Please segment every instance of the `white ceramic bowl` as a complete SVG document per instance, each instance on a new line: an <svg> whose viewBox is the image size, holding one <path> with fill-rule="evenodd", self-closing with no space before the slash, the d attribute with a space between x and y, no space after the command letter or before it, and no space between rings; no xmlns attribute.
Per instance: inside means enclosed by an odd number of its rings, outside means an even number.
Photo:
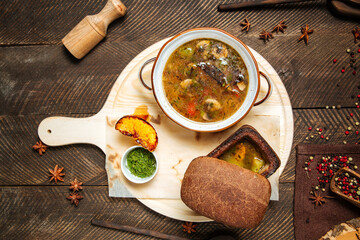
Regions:
<svg viewBox="0 0 360 240"><path fill-rule="evenodd" d="M142 78L142 71L145 65L153 60L146 61L140 71L140 78L145 87L152 89L157 102L165 114L176 123L188 129L200 132L214 132L223 130L235 124L245 117L254 105L262 103L264 101L270 96L272 89L271 81L267 76L259 71L258 65L254 57L249 49L242 41L230 34L220 29L212 28L198 28L185 31L173 37L162 46L156 58L153 66L151 79L152 87L147 87ZM236 50L242 58L247 68L249 76L249 83L248 92L243 104L241 106L233 115L226 119L215 122L201 122L193 121L183 116L174 109L168 101L164 90L162 78L164 69L168 59L176 49L185 43L197 39L203 39L205 38L218 40L227 44ZM268 94L262 100L257 103L255 103L260 87L260 75L264 76L268 82L269 86Z"/></svg>
<svg viewBox="0 0 360 240"><path fill-rule="evenodd" d="M156 168L154 172L151 176L145 178L141 178L136 176L131 173L128 167L127 162L127 157L131 150L138 148L144 148L140 146L134 146L129 148L124 152L124 153L121 160L121 169L125 177L130 181L134 183L140 184L148 182L154 178L157 173L159 165L157 156L156 155L154 152L150 152L154 155L156 162Z"/></svg>

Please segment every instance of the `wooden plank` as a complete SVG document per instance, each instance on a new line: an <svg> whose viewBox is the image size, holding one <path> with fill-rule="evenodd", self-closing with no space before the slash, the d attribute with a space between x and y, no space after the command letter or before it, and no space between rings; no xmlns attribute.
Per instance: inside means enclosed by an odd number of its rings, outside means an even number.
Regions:
<svg viewBox="0 0 360 240"><path fill-rule="evenodd" d="M97 238L104 239L114 238L121 239L151 239L144 236L92 226L90 223L91 219L96 218L117 222L123 224L144 228L179 236L200 239L207 239L219 232L226 232L234 235L239 239L279 239L293 239L292 212L292 199L294 187L293 183L281 184L280 188L282 199L278 202L271 202L264 219L258 227L248 230L230 228L216 222L198 223L197 232L190 235L184 232L182 226L183 222L161 216L145 207L135 199L108 198L106 186L86 186L81 194L85 197L76 209L65 197L70 193L66 186L0 187L0 204L2 212L0 220L0 230L4 239L12 238L19 239L29 238L74 239L93 239Z"/></svg>
<svg viewBox="0 0 360 240"><path fill-rule="evenodd" d="M42 156L40 156L30 148L37 142L37 127L41 120L49 115L26 115L24 116L4 116L0 117L0 166L0 185L49 185L48 178L48 169L58 164L63 167L67 173L64 184L67 185L76 177L90 185L107 185L107 178L104 167L105 161L105 155L96 147L89 145L72 145L61 147L55 147L48 149L46 153ZM360 127L355 125L356 120L360 122L360 109L343 109L338 110L326 109L299 109L293 111L294 117L294 133L295 131L293 146L288 163L280 179L283 182L293 182L295 177L295 147L300 143L332 144L341 143L345 140L349 143L354 143L359 141L359 135L354 134L356 129L360 131ZM328 136L329 140L322 139L316 132L316 127L327 128L324 131L324 137ZM351 125L353 129L349 135L345 135L345 129ZM84 117L89 115L74 114L68 116L75 117ZM307 130L310 125L314 129L311 133ZM312 134L314 135L314 139L305 140ZM355 115L351 118L347 119L351 112Z"/></svg>
<svg viewBox="0 0 360 240"><path fill-rule="evenodd" d="M102 107L111 88L117 77L128 63L152 42L121 42L119 43L104 43L100 45L81 61L74 60L65 50L63 46L39 46L17 47L0 47L0 90L0 101L1 105L0 114L56 114L79 113L97 113ZM248 43L261 53L273 66L281 78L289 94L293 108L321 108L327 106L340 105L352 108L357 100L356 96L360 93L358 80L358 75L353 75L348 69L343 75L340 71L342 66L349 61L349 56L344 50L347 46L346 42L341 42L342 47L338 47L336 42L328 42L329 37L322 39L314 33L314 37L318 38L322 45L329 45L328 50L317 52L318 44L306 46L302 43L296 43L295 37L291 36L275 39L265 45L257 41ZM332 63L332 58L339 56L337 65ZM304 58L297 57L303 54ZM260 43L264 46L256 46Z"/></svg>
<svg viewBox="0 0 360 240"><path fill-rule="evenodd" d="M0 117L0 146L1 144L0 159L1 164L0 173L0 185L54 185L49 182L49 173L48 168L53 169L57 164L65 169L64 185L68 185L75 177L86 184L103 185L107 183L107 178L105 170L105 156L99 148L89 145L75 145L52 148L49 149L41 156L31 148L38 141L37 134L37 126L45 116L43 115L36 115L32 116ZM79 117L86 117L83 115L73 115Z"/></svg>
<svg viewBox="0 0 360 240"><path fill-rule="evenodd" d="M299 143L308 144L341 144L345 141L350 144L359 143L360 141L360 134L356 135L356 131L360 131L360 126L356 126L356 122L360 122L360 109L356 108L343 108L339 109L299 109L293 111L294 117L294 136L293 149L286 167L281 177L281 181L295 181L295 169L296 153L295 148ZM322 139L316 130L316 128L322 128L323 130L324 139ZM348 135L344 134L348 127L353 128ZM313 130L309 132L308 127L312 127ZM353 112L353 117L349 116ZM310 138L312 134L315 138ZM327 136L330 140L325 140Z"/></svg>
<svg viewBox="0 0 360 240"><path fill-rule="evenodd" d="M287 5L280 5L267 8L246 10L230 12L217 12L218 1L175 1L160 0L156 2L128 0L124 4L129 8L126 16L110 25L106 41L131 41L148 39L153 42L167 37L185 29L203 26L219 27L229 31L236 30L235 34L240 32L239 23L246 15L253 24L250 33L244 35L257 38L259 32L263 29L272 29L281 19L287 19L289 24L286 35L298 35L301 26L308 23L315 28L318 35L331 34L336 38L341 39L341 35L349 32L354 26L354 22L341 20L332 16L327 8L325 0ZM82 19L87 15L94 14L100 11L105 4L106 0L97 1L73 0L59 3L55 1L46 0L39 2L13 0L6 0L0 7L0 45L35 44L61 44L61 39ZM333 34L334 30L338 34Z"/></svg>

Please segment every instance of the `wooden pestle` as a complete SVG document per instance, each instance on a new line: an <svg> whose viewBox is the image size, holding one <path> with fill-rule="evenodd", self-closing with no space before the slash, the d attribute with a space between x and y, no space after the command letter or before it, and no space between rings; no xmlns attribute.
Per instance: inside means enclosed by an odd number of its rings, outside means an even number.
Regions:
<svg viewBox="0 0 360 240"><path fill-rule="evenodd" d="M108 0L105 6L98 14L94 15L88 15L73 28L62 40L64 46L68 49L70 53L78 59L81 59L106 36L107 30L109 24L116 19L125 15L126 13L126 6L119 0Z"/></svg>

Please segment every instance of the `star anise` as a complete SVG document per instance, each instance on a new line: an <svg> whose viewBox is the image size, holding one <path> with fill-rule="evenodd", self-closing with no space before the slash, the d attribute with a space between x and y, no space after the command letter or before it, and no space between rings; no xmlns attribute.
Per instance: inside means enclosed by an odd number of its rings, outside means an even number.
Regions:
<svg viewBox="0 0 360 240"><path fill-rule="evenodd" d="M358 38L360 41L360 29L357 27L353 29L352 32L354 36L354 42L357 43Z"/></svg>
<svg viewBox="0 0 360 240"><path fill-rule="evenodd" d="M317 192L313 192L313 196L309 197L309 199L313 202L311 203L315 204L315 207L320 206L325 203L326 203L325 197L326 198L332 198L334 197L326 196L320 196L322 195L315 193Z"/></svg>
<svg viewBox="0 0 360 240"><path fill-rule="evenodd" d="M73 204L77 207L79 203L79 200L83 199L83 196L79 195L81 194L75 193L70 193L70 195L66 198L69 200L71 200L71 204Z"/></svg>
<svg viewBox="0 0 360 240"><path fill-rule="evenodd" d="M260 33L259 37L265 41L263 42L269 41L272 37L273 39L272 33L268 32L264 30Z"/></svg>
<svg viewBox="0 0 360 240"><path fill-rule="evenodd" d="M243 27L241 31L244 31L244 29L247 33L249 31L251 24L248 20L247 17L244 19L244 22L240 22L240 25L243 26Z"/></svg>
<svg viewBox="0 0 360 240"><path fill-rule="evenodd" d="M196 232L196 229L194 229L198 226L197 225L192 223L193 222L187 222L184 224L182 224L183 228L184 228L183 231L188 233L191 234L192 232Z"/></svg>
<svg viewBox="0 0 360 240"><path fill-rule="evenodd" d="M313 33L313 29L309 30L309 27L307 23L304 29L302 26L301 30L302 34L300 38L299 37L298 41L301 41L303 38L304 40L307 45L309 38L309 34L312 34Z"/></svg>
<svg viewBox="0 0 360 240"><path fill-rule="evenodd" d="M84 183L82 182L78 182L78 179L77 181L76 177L74 181L70 183L72 185L68 188L71 190L73 190L73 192L79 191L82 190L82 186L80 186Z"/></svg>
<svg viewBox="0 0 360 240"><path fill-rule="evenodd" d="M277 34L279 31L283 33L284 33L284 29L288 27L285 25L285 20L281 20L283 21L279 21L281 22L273 28L272 32L275 32L275 30Z"/></svg>
<svg viewBox="0 0 360 240"><path fill-rule="evenodd" d="M34 145L32 147L36 152L37 150L40 155L41 155L46 151L48 146L47 146L44 144L43 144L41 140L39 141Z"/></svg>
<svg viewBox="0 0 360 240"><path fill-rule="evenodd" d="M63 170L63 168L58 168L58 165L56 165L54 169L54 170L49 169L49 172L52 174L48 176L52 177L50 179L50 183L54 179L57 184L58 179L60 181L64 181L62 177L63 175L64 177L65 173L61 173Z"/></svg>

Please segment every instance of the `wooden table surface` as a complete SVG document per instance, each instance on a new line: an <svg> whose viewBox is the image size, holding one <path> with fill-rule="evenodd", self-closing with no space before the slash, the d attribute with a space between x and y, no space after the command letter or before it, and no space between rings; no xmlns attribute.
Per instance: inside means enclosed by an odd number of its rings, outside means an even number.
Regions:
<svg viewBox="0 0 360 240"><path fill-rule="evenodd" d="M323 0L318 1L266 8L229 12L217 12L217 5L222 1L204 0L180 1L176 0L157 0L153 1L123 0L128 9L127 15L110 25L107 38L102 42L82 60L76 60L62 45L61 40L84 16L97 13L105 4L106 0L50 0L35 1L27 0L2 0L0 7L0 239L151 239L147 236L90 226L91 219L97 218L185 237L205 239L220 231L232 233L240 239L294 239L293 215L295 148L299 143L316 143L327 144L347 142L352 144L360 140L353 130L348 136L343 133L356 120L360 120L360 111L355 105L360 89L359 73L353 75L349 68L350 57L345 50L350 48L359 60L358 47L351 32L360 23L354 20L334 17ZM294 140L291 155L280 182L280 201L270 203L265 219L258 228L247 230L230 228L215 222L198 224L196 233L188 234L183 231L182 222L162 216L142 205L137 199L108 198L107 176L104 167L104 155L100 149L90 145L75 145L49 148L42 157L31 148L38 141L37 128L42 119L55 115L75 117L91 116L101 109L113 84L126 65L140 52L154 43L184 30L195 27L215 27L223 29L238 37L268 60L278 73L286 88L292 103L294 119ZM83 199L76 209L66 198L69 184L75 177L84 182ZM274 34L274 38L266 43L259 39L261 29L271 30L282 19L286 19L287 28L285 33ZM65 168L65 182L56 184L49 182L48 168L52 168L57 164ZM307 44L297 41L301 34L300 28L306 24L315 30ZM330 140L321 139L317 132L313 139L305 140L309 135L308 126L325 128L324 133ZM253 25L248 33L241 31L240 23L246 16ZM346 67L345 73L341 73L341 67ZM339 105L340 109L330 109ZM331 62L336 57L337 63ZM348 119L351 112L354 116Z"/></svg>

